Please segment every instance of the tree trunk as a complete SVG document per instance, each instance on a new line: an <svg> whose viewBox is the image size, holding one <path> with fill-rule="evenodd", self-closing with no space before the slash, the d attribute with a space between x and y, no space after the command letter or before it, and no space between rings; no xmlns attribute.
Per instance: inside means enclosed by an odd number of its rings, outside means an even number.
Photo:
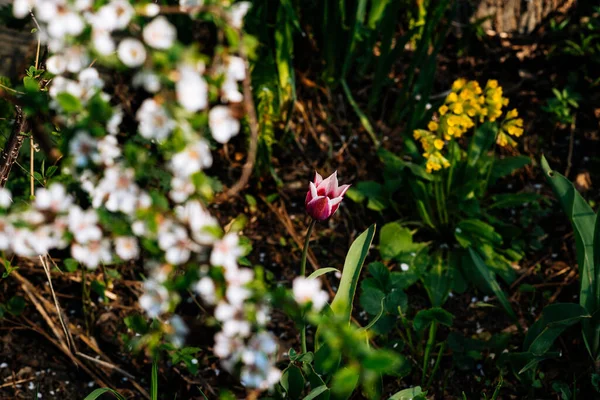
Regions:
<svg viewBox="0 0 600 400"><path fill-rule="evenodd" d="M577 0L479 0L473 19L478 20L490 16L491 18L484 22L483 27L498 32L517 33L529 33L536 29L545 18L554 11L564 11L575 4Z"/></svg>

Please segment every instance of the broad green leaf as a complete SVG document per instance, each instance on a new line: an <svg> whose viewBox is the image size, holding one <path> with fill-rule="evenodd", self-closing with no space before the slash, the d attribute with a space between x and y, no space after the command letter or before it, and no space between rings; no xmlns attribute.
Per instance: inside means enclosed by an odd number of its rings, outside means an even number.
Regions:
<svg viewBox="0 0 600 400"><path fill-rule="evenodd" d="M350 321L350 318L358 281L365 260L372 242L376 229L375 225L371 225L368 229L361 234L352 244L347 254L338 291L331 304L331 309L335 314L343 316L344 319Z"/></svg>
<svg viewBox="0 0 600 400"><path fill-rule="evenodd" d="M317 398L320 395L327 391L329 391L329 389L326 385L322 385L315 388L306 396L305 396L303 400L313 400Z"/></svg>
<svg viewBox="0 0 600 400"><path fill-rule="evenodd" d="M300 368L294 365L290 364L283 372L280 380L280 384L291 398L295 399L300 397L303 391L304 387L304 378Z"/></svg>
<svg viewBox="0 0 600 400"><path fill-rule="evenodd" d="M492 182L500 178L502 178L513 173L515 171L531 163L530 157L521 155L517 155L519 156L507 157L500 159L495 159L494 164L492 168L490 179Z"/></svg>
<svg viewBox="0 0 600 400"><path fill-rule="evenodd" d="M517 318L506 296L495 277L484 262L479 254L474 249L469 247L468 251L476 272L479 274L483 281L487 282L489 288L497 298L509 316L516 322Z"/></svg>
<svg viewBox="0 0 600 400"><path fill-rule="evenodd" d="M459 222L455 231L455 236L459 242L464 247L469 247L463 244L463 242L468 243L479 243L482 241L486 241L495 244L502 244L502 236L495 231L494 227L482 221L475 219L467 219Z"/></svg>
<svg viewBox="0 0 600 400"><path fill-rule="evenodd" d="M335 399L347 399L352 393L358 384L359 379L360 375L360 368L356 365L352 365L340 369L333 377L331 385L331 390L333 395Z"/></svg>
<svg viewBox="0 0 600 400"><path fill-rule="evenodd" d="M371 0L371 7L369 12L368 27L373 30L377 28L378 25L384 14L385 9L392 0Z"/></svg>
<svg viewBox="0 0 600 400"><path fill-rule="evenodd" d="M539 200L542 196L540 194L534 193L523 192L521 193L509 193L499 194L491 197L493 202L489 208L491 209L496 208L511 208L520 207L529 203L535 202Z"/></svg>
<svg viewBox="0 0 600 400"><path fill-rule="evenodd" d="M454 316L447 311L443 309L438 307L433 308L419 311L416 315L413 321L413 326L417 332L421 331L425 329L433 322L437 322L446 326L452 326Z"/></svg>
<svg viewBox="0 0 600 400"><path fill-rule="evenodd" d="M117 392L111 389L107 388L101 388L95 390L83 399L86 400L95 400L99 398L102 394L109 393L119 400L127 400Z"/></svg>
<svg viewBox="0 0 600 400"><path fill-rule="evenodd" d="M405 389L396 393L387 400L426 400L425 396L427 392L422 391L421 387L415 387L413 388Z"/></svg>
<svg viewBox="0 0 600 400"><path fill-rule="evenodd" d="M385 299L382 298L381 300L379 312L377 314L363 329L366 331L370 330L377 322L382 316L384 312L385 308L384 307L384 303ZM367 342L368 344L368 339Z"/></svg>
<svg viewBox="0 0 600 400"><path fill-rule="evenodd" d="M61 92L56 96L56 100L57 100L59 104L66 113L74 113L79 111L82 109L82 105L80 101L74 96L69 93L65 92Z"/></svg>
<svg viewBox="0 0 600 400"><path fill-rule="evenodd" d="M570 181L559 173L551 169L546 159L542 156L541 163L545 174L573 227L575 237L577 256L579 266L581 283L580 292L580 303L590 314L594 314L598 309L600 302L598 298L600 294L600 266L595 266L594 261L598 257L594 255L594 233L597 217L592 209L578 192ZM584 340L589 351L593 358L598 357L600 344L600 324L586 321L583 325Z"/></svg>
<svg viewBox="0 0 600 400"><path fill-rule="evenodd" d="M400 367L404 360L400 358L398 354L388 349L384 350L380 349L371 351L361 363L363 368L383 374L388 374L392 373Z"/></svg>
<svg viewBox="0 0 600 400"><path fill-rule="evenodd" d="M498 129L497 125L490 122L485 122L485 123L477 127L469 145L467 156L467 168L465 177L470 175L474 170L477 163L480 159L482 155L486 153L491 147L495 141Z"/></svg>
<svg viewBox="0 0 600 400"><path fill-rule="evenodd" d="M366 287L362 289L359 301L361 306L367 313L371 315L375 315L379 314L382 308L382 303L386 296L384 292L376 288L370 287Z"/></svg>
<svg viewBox="0 0 600 400"><path fill-rule="evenodd" d="M530 352L535 356L540 356L546 353L561 333L567 328L585 318L592 318L589 314L581 305L574 303L559 303L552 304L544 308L542 315L530 328L524 342L524 349Z"/></svg>
<svg viewBox="0 0 600 400"><path fill-rule="evenodd" d="M309 278L307 279L315 279L325 274L332 272L339 272L339 270L335 268L329 267L325 268L321 268L315 271L307 277Z"/></svg>
<svg viewBox="0 0 600 400"><path fill-rule="evenodd" d="M378 287L385 291L387 291L390 285L390 273L386 266L379 262L373 262L368 265L368 270L371 276L377 281Z"/></svg>
<svg viewBox="0 0 600 400"><path fill-rule="evenodd" d="M400 255L401 253L414 250L412 235L409 229L404 227L398 222L392 222L383 226L380 232L380 243L379 248L381 257L385 260L389 260Z"/></svg>

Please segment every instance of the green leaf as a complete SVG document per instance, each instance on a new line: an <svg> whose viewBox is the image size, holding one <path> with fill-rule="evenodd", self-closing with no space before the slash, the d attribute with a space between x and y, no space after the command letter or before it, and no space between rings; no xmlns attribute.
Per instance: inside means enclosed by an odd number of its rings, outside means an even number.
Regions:
<svg viewBox="0 0 600 400"><path fill-rule="evenodd" d="M390 273L386 266L379 262L373 262L368 265L369 272L378 283L378 287L385 291L389 288L390 284Z"/></svg>
<svg viewBox="0 0 600 400"><path fill-rule="evenodd" d="M64 265L67 271L70 272L75 272L78 268L79 264L76 260L71 258L68 258L64 260Z"/></svg>
<svg viewBox="0 0 600 400"><path fill-rule="evenodd" d="M158 400L158 361L156 357L153 360L152 366L151 385L151 400Z"/></svg>
<svg viewBox="0 0 600 400"><path fill-rule="evenodd" d="M307 279L315 279L325 274L332 272L339 272L339 270L335 268L329 267L325 268L321 268L315 271L307 277L309 278Z"/></svg>
<svg viewBox="0 0 600 400"><path fill-rule="evenodd" d="M561 333L567 328L585 318L592 318L589 314L581 305L574 303L557 303L545 307L540 318L530 327L524 342L524 349L530 352L535 356L540 356L546 353Z"/></svg>
<svg viewBox="0 0 600 400"><path fill-rule="evenodd" d="M390 2L390 0L371 0L371 7L369 12L368 25L369 29L375 30L383 16L386 8Z"/></svg>
<svg viewBox="0 0 600 400"><path fill-rule="evenodd" d="M380 313L382 308L382 302L385 297L385 293L377 288L369 287L362 288L360 299L360 305L368 314L372 315L376 315Z"/></svg>
<svg viewBox="0 0 600 400"><path fill-rule="evenodd" d="M468 149L467 160L467 168L464 175L467 177L471 176L475 169L476 164L480 160L481 156L488 151L495 141L497 135L498 125L490 122L485 122L485 123L477 127L472 138Z"/></svg>
<svg viewBox="0 0 600 400"><path fill-rule="evenodd" d="M303 400L311 400L315 399L320 395L327 391L329 391L329 389L326 385L322 385L313 389Z"/></svg>
<svg viewBox="0 0 600 400"><path fill-rule="evenodd" d="M95 400L99 398L102 394L109 393L119 400L127 400L117 392L111 389L107 388L101 388L95 390L83 399L86 400Z"/></svg>
<svg viewBox="0 0 600 400"><path fill-rule="evenodd" d="M283 372L280 381L281 385L291 398L299 398L303 391L304 387L304 378L301 371L297 366L293 365L289 365Z"/></svg>
<svg viewBox="0 0 600 400"><path fill-rule="evenodd" d="M331 310L336 314L342 316L345 320L350 321L352 306L359 277L365 260L372 242L376 229L375 225L371 225L368 229L363 232L352 244L347 254L343 269L342 276L338 290L331 304Z"/></svg>
<svg viewBox="0 0 600 400"><path fill-rule="evenodd" d="M396 353L388 349L381 349L377 350L374 350L368 353L368 354L361 364L363 368L383 374L393 373L395 370L399 369L404 360L399 357Z"/></svg>
<svg viewBox="0 0 600 400"><path fill-rule="evenodd" d="M335 398L348 398L352 393L356 387L358 383L360 374L360 369L355 365L350 365L352 366L345 367L336 372L332 379L331 390Z"/></svg>
<svg viewBox="0 0 600 400"><path fill-rule="evenodd" d="M22 296L14 296L9 299L9 300L6 305L6 311L15 316L16 316L20 315L23 311L26 305L25 300Z"/></svg>
<svg viewBox="0 0 600 400"><path fill-rule="evenodd" d="M416 315L413 321L413 325L416 331L418 332L422 331L428 327L433 321L437 322L446 326L452 326L454 316L450 313L442 308L436 307L432 307L434 308L419 311Z"/></svg>
<svg viewBox="0 0 600 400"><path fill-rule="evenodd" d="M541 163L547 179L559 200L563 209L571 223L574 231L578 264L581 284L580 289L580 304L592 315L598 310L600 303L600 266L594 264L598 256L594 254L594 234L597 216L592 209L578 192L570 181L559 173L551 169L546 159L542 156ZM592 321L586 321L583 325L584 340L589 351L594 359L599 355L600 341L600 323Z"/></svg>
<svg viewBox="0 0 600 400"><path fill-rule="evenodd" d="M468 249L470 257L477 273L479 274L481 279L487 283L489 290L491 290L497 298L509 316L516 322L517 318L505 294L501 288L493 273L489 269L480 256L475 250L470 247Z"/></svg>
<svg viewBox="0 0 600 400"><path fill-rule="evenodd" d="M425 396L427 392L422 391L421 387L415 387L413 388L405 389L396 393L387 400L426 400Z"/></svg>
<svg viewBox="0 0 600 400"><path fill-rule="evenodd" d="M495 159L490 176L490 180L493 182L498 179L502 178L511 174L515 171L531 163L531 159L527 156L520 155L512 157L507 157L500 159Z"/></svg>
<svg viewBox="0 0 600 400"><path fill-rule="evenodd" d="M63 110L67 113L73 113L78 112L82 110L82 105L80 101L74 96L69 93L65 92L60 92L56 97L56 99Z"/></svg>
<svg viewBox="0 0 600 400"><path fill-rule="evenodd" d="M389 260L398 256L404 252L412 251L413 247L412 235L409 229L404 227L398 222L392 222L383 226L380 233L380 243L379 248L381 257L385 260Z"/></svg>

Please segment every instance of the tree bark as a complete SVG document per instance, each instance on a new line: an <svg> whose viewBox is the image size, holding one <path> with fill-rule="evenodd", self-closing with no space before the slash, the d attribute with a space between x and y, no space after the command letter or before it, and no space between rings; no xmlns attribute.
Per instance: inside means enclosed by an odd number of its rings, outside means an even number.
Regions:
<svg viewBox="0 0 600 400"><path fill-rule="evenodd" d="M9 177L12 166L16 161L17 159L24 140L26 136L23 134L27 129L27 122L20 106L15 106L16 112L16 116L13 128L4 148L0 154L0 188L4 187Z"/></svg>
<svg viewBox="0 0 600 400"><path fill-rule="evenodd" d="M484 23L483 27L497 32L518 33L528 34L537 28L543 20L553 12L560 10L566 10L575 4L577 0L480 0L477 5L472 19L476 20L490 16L492 17Z"/></svg>

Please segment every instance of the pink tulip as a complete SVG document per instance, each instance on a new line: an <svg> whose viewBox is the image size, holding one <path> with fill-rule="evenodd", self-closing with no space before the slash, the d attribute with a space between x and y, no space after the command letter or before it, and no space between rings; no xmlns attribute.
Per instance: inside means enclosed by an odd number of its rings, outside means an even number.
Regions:
<svg viewBox="0 0 600 400"><path fill-rule="evenodd" d="M310 189L307 194L305 202L306 209L309 215L315 219L320 221L324 221L331 217L337 210L342 200L345 193L349 189L350 185L346 185L338 186L337 171L324 180L320 174L316 173L314 182L310 182Z"/></svg>

